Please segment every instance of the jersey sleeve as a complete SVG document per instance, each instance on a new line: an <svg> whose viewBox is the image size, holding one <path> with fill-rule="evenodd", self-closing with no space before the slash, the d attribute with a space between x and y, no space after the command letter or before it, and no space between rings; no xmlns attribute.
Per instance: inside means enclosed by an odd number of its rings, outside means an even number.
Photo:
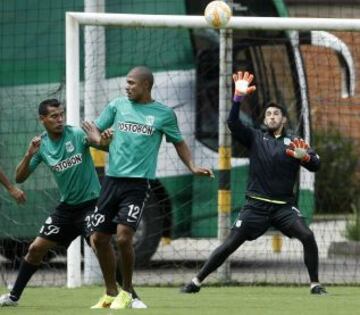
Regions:
<svg viewBox="0 0 360 315"><path fill-rule="evenodd" d="M228 126L233 136L245 146L245 147L250 148L255 137L256 133L255 129L247 126L241 121L239 117L240 107L240 102L235 100L234 99L233 105L229 114L228 121L227 119Z"/></svg>
<svg viewBox="0 0 360 315"><path fill-rule="evenodd" d="M176 143L180 142L184 140L180 130L178 126L177 118L175 112L172 110L170 110L167 118L164 123L163 128L163 132L165 136L167 142Z"/></svg>
<svg viewBox="0 0 360 315"><path fill-rule="evenodd" d="M29 165L29 169L31 173L33 172L42 161L42 158L40 152L37 152L31 159Z"/></svg>
<svg viewBox="0 0 360 315"><path fill-rule="evenodd" d="M301 162L301 165L311 172L315 172L319 170L320 168L321 163L320 162L320 158L318 154L311 148L308 151L309 157L310 155L310 160L306 162Z"/></svg>
<svg viewBox="0 0 360 315"><path fill-rule="evenodd" d="M100 131L101 132L108 128L109 128L113 125L116 113L116 101L114 100L107 105L101 113L99 117L95 120L95 124L96 126Z"/></svg>

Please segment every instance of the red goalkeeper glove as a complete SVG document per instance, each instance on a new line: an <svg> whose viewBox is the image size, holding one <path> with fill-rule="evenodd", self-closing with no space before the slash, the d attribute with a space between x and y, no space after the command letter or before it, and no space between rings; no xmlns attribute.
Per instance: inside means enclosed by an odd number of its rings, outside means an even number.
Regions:
<svg viewBox="0 0 360 315"><path fill-rule="evenodd" d="M291 157L298 159L303 162L308 162L310 159L310 155L308 154L309 144L308 144L302 139L295 138L289 145L290 149L286 149L286 154Z"/></svg>

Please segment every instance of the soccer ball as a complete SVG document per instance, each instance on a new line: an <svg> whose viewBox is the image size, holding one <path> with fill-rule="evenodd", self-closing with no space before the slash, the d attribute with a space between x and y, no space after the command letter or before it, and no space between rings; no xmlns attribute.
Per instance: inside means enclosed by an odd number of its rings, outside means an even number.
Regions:
<svg viewBox="0 0 360 315"><path fill-rule="evenodd" d="M218 28L224 27L229 21L232 15L232 12L229 6L223 1L212 1L206 6L204 14L207 23L213 27Z"/></svg>

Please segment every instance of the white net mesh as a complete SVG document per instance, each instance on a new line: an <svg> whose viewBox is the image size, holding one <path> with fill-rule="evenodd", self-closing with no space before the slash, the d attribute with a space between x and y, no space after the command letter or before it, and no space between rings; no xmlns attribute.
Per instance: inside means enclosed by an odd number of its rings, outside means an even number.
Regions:
<svg viewBox="0 0 360 315"><path fill-rule="evenodd" d="M323 168L314 178L307 173L302 173L298 189L299 205L318 241L320 260L320 274L322 282L359 283L358 242L360 225L354 214L360 212L357 197L360 187L356 180L357 164L357 145L360 135L358 120L359 82L356 76L359 65L358 32L335 32L331 33L305 32L234 31L233 70L248 70L254 73L258 92L246 101L242 108L242 116L253 126L260 126L263 105L270 100L275 100L285 105L289 113L289 127L294 133L311 138L311 143L319 152L322 158ZM87 36L81 27L81 42L81 103L87 106L81 117L96 117L109 100L124 94L125 74L134 66L147 65L154 71L155 79L153 97L173 108L177 115L180 127L192 151L197 164L218 169L218 121L219 35L217 30L118 28L89 28ZM57 97L64 102L64 11L84 10L81 1L58 1L56 7L43 7L38 0L38 7L26 8L26 1L16 0L17 6L5 6L2 11L7 13L1 21L1 40L0 60L4 66L0 71L1 116L0 120L1 166L10 179L31 138L42 130L37 121L37 104L47 97ZM179 160L172 145L163 143L159 155L157 178L153 183L153 196L136 237L137 265L134 282L138 284L177 284L189 280L219 244L217 240L217 198L218 178L212 181L192 177ZM1 193L0 232L2 243L1 273L4 283L13 282L24 245L37 235L38 229L58 200L58 191L47 169L41 168L22 186L28 195L27 205L17 207L3 190ZM270 231L256 241L246 243L231 256L231 280L249 283L307 283L309 278L303 263L302 243L279 236L276 231ZM179 14L201 14L208 1L152 1L141 7L141 1L115 1L107 1L106 10L112 12ZM232 222L243 204L247 175L247 153L235 140L233 144L232 194ZM63 251L57 251L31 281L36 285L53 285L64 284L66 280L66 258ZM289 16L334 17L354 18L357 8L345 6L341 11L333 9L333 5L324 1L314 6L301 6L289 0ZM274 16L285 15L284 7L277 2L259 5L258 1L235 1L234 15L251 15ZM26 11L35 17L20 23L20 18L8 19L9 14L18 17ZM84 66L84 46L92 59ZM95 82L84 87L84 78L95 78ZM50 32L42 33L54 24L58 25ZM210 281L217 281L215 273L210 276ZM21 47L26 47L25 52L19 53ZM94 275L99 276L99 271L93 270Z"/></svg>

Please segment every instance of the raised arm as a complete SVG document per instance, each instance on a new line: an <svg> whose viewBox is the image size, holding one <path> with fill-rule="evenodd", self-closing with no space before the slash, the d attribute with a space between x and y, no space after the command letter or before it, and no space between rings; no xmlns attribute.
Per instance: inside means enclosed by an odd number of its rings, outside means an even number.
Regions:
<svg viewBox="0 0 360 315"><path fill-rule="evenodd" d="M289 144L289 148L287 149L286 150L286 154L289 156L299 160L301 165L311 172L315 172L319 170L320 166L320 159L319 157L314 150L310 148L309 144L308 144L302 139L298 138L294 138L292 142Z"/></svg>
<svg viewBox="0 0 360 315"><path fill-rule="evenodd" d="M41 143L41 136L37 136L32 139L26 152L23 158L17 166L16 169L16 181L17 183L21 183L25 181L29 176L31 172L30 169L30 162L33 157L38 151L40 147Z"/></svg>
<svg viewBox="0 0 360 315"><path fill-rule="evenodd" d="M178 155L182 161L194 175L214 177L212 170L207 168L199 167L198 167L193 164L191 151L190 150L185 141L179 141L181 142L174 143L174 145Z"/></svg>
<svg viewBox="0 0 360 315"><path fill-rule="evenodd" d="M233 101L233 105L229 114L228 121L227 121L229 128L234 136L243 144L249 148L251 144L251 140L253 136L253 129L249 127L244 125L239 118L240 106L241 102L245 97L246 95L251 94L256 90L256 85L249 86L253 80L254 76L247 72L244 73L240 71L233 75L233 79L235 84L235 87Z"/></svg>
<svg viewBox="0 0 360 315"><path fill-rule="evenodd" d="M0 180L1 184L5 187L10 195L15 199L17 203L24 203L26 200L26 196L24 192L20 189L13 185L0 168Z"/></svg>
<svg viewBox="0 0 360 315"><path fill-rule="evenodd" d="M313 149L309 148L308 151L310 158L307 162L301 162L301 165L311 172L315 172L319 170L321 164L319 155L317 154L316 153Z"/></svg>

